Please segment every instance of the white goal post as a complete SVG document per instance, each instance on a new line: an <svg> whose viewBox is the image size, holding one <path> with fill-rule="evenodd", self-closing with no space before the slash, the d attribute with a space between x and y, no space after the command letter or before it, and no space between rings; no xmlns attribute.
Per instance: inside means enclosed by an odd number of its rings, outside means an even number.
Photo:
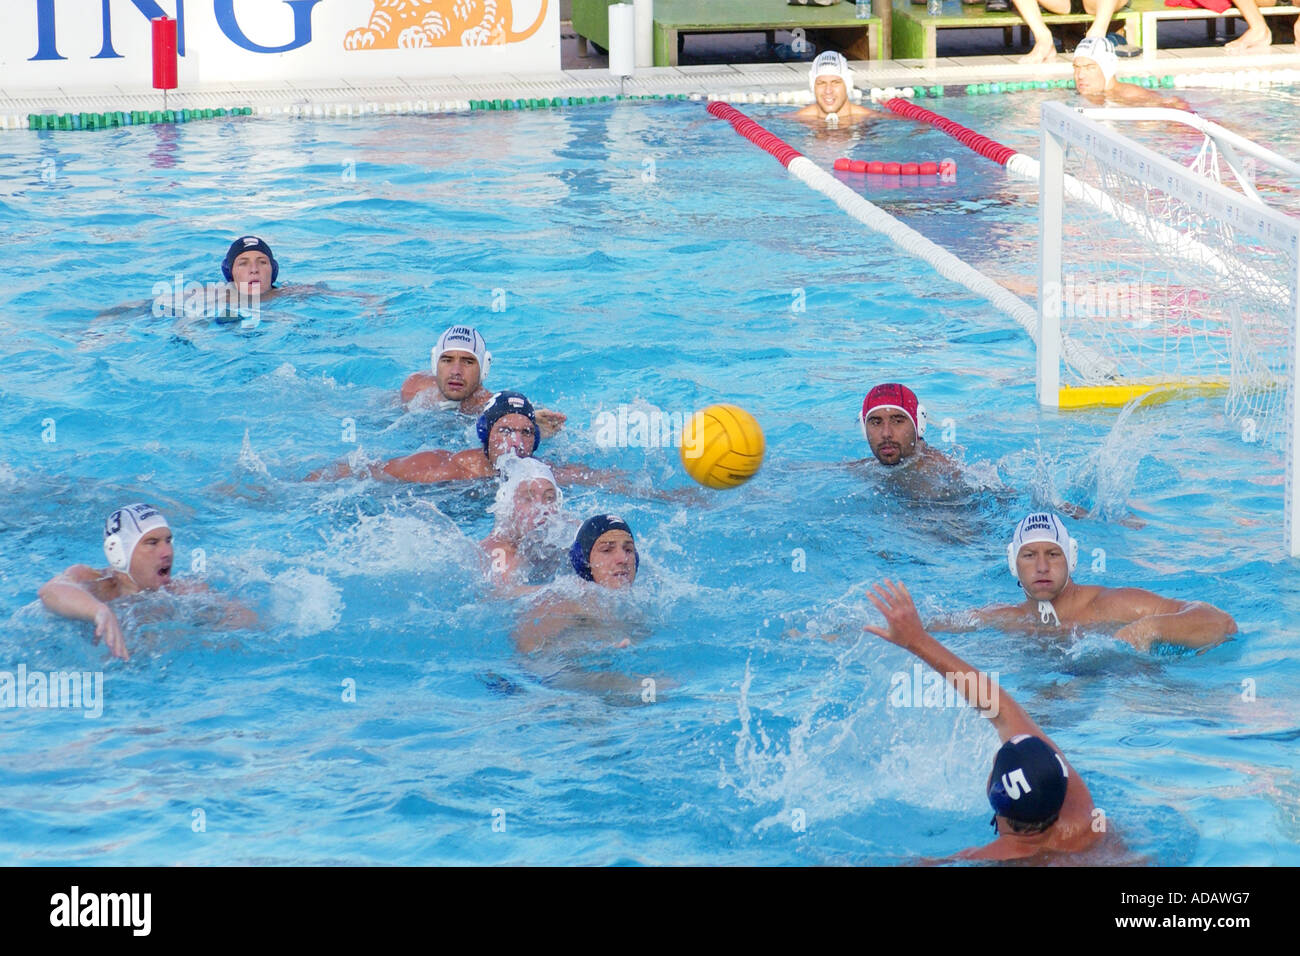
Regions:
<svg viewBox="0 0 1300 956"><path fill-rule="evenodd" d="M1060 408L1126 404L1147 394L1224 394L1226 415L1263 436L1286 435L1285 535L1289 554L1300 557L1300 517L1293 504L1298 475L1293 446L1300 391L1294 387L1296 357L1300 349L1300 218L1267 203L1261 192L1292 197L1300 192L1300 164L1191 113L1174 109L1116 108L1079 109L1049 102L1042 107L1039 215L1040 219L1037 396L1040 405ZM1084 348L1109 360L1101 368L1070 360L1074 348ZM1167 154L1192 152L1188 165ZM1144 120L1142 128L1115 127Z"/></svg>

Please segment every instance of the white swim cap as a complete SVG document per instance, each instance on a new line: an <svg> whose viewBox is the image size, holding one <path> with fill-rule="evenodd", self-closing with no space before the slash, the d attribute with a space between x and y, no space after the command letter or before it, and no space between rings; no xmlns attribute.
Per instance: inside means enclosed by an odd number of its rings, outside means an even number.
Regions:
<svg viewBox="0 0 1300 956"><path fill-rule="evenodd" d="M1091 60L1099 66L1108 85L1118 72L1118 58L1110 41L1103 37L1088 37L1079 42L1074 52L1074 58L1076 62L1081 58Z"/></svg>
<svg viewBox="0 0 1300 956"><path fill-rule="evenodd" d="M1077 564L1078 552L1078 544L1069 534L1060 518L1052 513L1030 513L1018 524L1012 538L1007 547L1008 564L1012 575L1018 577L1017 564L1016 560L1020 549L1026 544L1045 541L1059 544L1066 554L1069 574L1073 574Z"/></svg>
<svg viewBox="0 0 1300 956"><path fill-rule="evenodd" d="M813 61L809 75L809 87L811 92L815 93L815 83L818 78L825 75L832 75L839 76L845 84L847 92L851 100L854 89L853 73L844 57L835 51L826 51L821 54Z"/></svg>
<svg viewBox="0 0 1300 956"><path fill-rule="evenodd" d="M143 536L149 531L161 527L169 527L165 518L152 506L140 502L114 511L108 518L105 524L104 552L111 565L116 570L128 573L134 550Z"/></svg>
<svg viewBox="0 0 1300 956"><path fill-rule="evenodd" d="M514 497L520 486L525 482L535 480L542 480L550 483L556 490L556 508L561 507L563 499L562 492L550 467L534 458L519 458L511 453L500 458L498 465L502 478L494 503L491 509L498 522L509 518L514 508Z"/></svg>
<svg viewBox="0 0 1300 956"><path fill-rule="evenodd" d="M480 385L486 380L491 365L492 355L487 349L485 341L475 328L461 325L450 327L443 332L432 352L432 364L435 375L439 359L445 353L453 351L467 352L474 355L480 366Z"/></svg>

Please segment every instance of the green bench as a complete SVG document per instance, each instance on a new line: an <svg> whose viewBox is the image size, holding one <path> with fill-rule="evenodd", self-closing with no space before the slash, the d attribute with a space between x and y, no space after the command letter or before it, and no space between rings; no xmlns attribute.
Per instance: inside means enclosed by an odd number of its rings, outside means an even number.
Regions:
<svg viewBox="0 0 1300 956"><path fill-rule="evenodd" d="M774 45L776 30L802 30L827 34L839 48L849 51L851 60L889 58L889 34L882 30L882 17L857 19L855 2L843 2L827 7L790 5L784 0L655 0L653 10L654 66L677 66L686 34L764 32L769 45ZM572 22L578 38L578 53L585 56L587 41L608 50L608 5L614 0L572 0Z"/></svg>
<svg viewBox="0 0 1300 956"><path fill-rule="evenodd" d="M1023 19L1014 9L999 13L986 13L982 4L965 6L957 0L944 0L944 15L936 17L929 16L924 5L914 4L909 0L894 0L892 23L892 48L895 59L932 59L937 57L937 32L945 29L1002 28L1008 50L1012 44L1012 28L1022 27L1021 41L1027 45L1028 35ZM1127 42L1143 48L1143 58L1153 57L1157 48L1157 25L1160 21L1203 19L1207 21L1207 38L1213 40L1216 20L1241 17L1235 6L1221 14L1201 8L1167 7L1162 0L1132 0L1129 7L1114 14L1113 21L1122 21ZM1060 24L1091 24L1094 18L1088 14L1049 14L1044 11L1044 20L1050 26ZM1295 6L1260 7L1260 12L1266 16L1294 16L1300 12Z"/></svg>

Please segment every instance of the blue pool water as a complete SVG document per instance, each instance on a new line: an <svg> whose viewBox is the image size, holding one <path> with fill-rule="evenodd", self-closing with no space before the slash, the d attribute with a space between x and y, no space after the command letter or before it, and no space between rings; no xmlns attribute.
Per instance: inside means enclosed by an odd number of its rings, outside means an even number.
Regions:
<svg viewBox="0 0 1300 956"><path fill-rule="evenodd" d="M1238 639L1202 655L1140 654L1098 633L1050 641L983 631L946 638L952 649L1001 680L1068 754L1123 843L1100 861L1238 865L1300 862L1295 565L1281 548L1281 448L1243 442L1214 400L1172 403L1119 420L1116 412L1045 414L1034 404L1030 342L1004 315L858 226L694 103L313 124L256 120L0 138L4 356L0 411L0 579L4 584L0 669L104 671L103 713L7 709L0 720L0 859L17 864L622 863L893 864L952 853L990 837L983 785L997 740L969 710L889 707L890 680L913 660L858 631L874 615L863 589L887 575L907 582L926 615L1015 599L1004 544L1019 513L1067 499L1097 513L1071 525L1082 546L1079 579L1213 601L1237 617ZM642 549L641 575L611 632L556 659L519 655L510 637L528 603L491 597L472 551L490 529L491 488L303 482L309 472L349 455L371 459L473 443L471 422L400 407L396 390L449 323L477 324L495 354L489 385L516 388L570 418L540 457L627 471L626 489L570 488L565 507L575 517L612 509L629 519ZM944 246L1004 277L1034 275L1036 195L931 128L901 122L838 138L813 136L771 106L748 112L820 163L877 149L957 158L958 182L870 197ZM135 499L153 501L172 519L179 567L258 612L259 628L221 632L205 599L153 596L122 610L132 661L111 663L84 626L52 618L35 599L37 587L72 562L103 566L99 528L110 509ZM682 415L719 400L747 407L765 428L769 453L761 474L740 490L661 500L650 492L689 489L674 448L597 448L597 416L620 408ZM868 453L854 417L871 383L907 380L930 409L932 442L965 463L977 488L938 503L910 500L879 472L841 466ZM228 241L248 231L269 237L287 289L323 282L326 290L269 301L255 330L150 315L155 283L213 279ZM940 112L1037 154L1033 95L944 100ZM1236 115L1277 131L1269 145L1296 153L1293 104L1274 94L1243 94Z"/></svg>

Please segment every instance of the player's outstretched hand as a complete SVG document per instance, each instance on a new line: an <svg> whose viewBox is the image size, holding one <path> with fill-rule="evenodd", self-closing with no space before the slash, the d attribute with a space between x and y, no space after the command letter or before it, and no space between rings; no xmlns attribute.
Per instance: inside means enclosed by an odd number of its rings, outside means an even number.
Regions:
<svg viewBox="0 0 1300 956"><path fill-rule="evenodd" d="M905 649L912 650L918 642L927 636L909 592L901 582L896 584L887 578L882 584L878 584L868 591L868 597L885 618L887 629L865 624L864 629L884 639Z"/></svg>

